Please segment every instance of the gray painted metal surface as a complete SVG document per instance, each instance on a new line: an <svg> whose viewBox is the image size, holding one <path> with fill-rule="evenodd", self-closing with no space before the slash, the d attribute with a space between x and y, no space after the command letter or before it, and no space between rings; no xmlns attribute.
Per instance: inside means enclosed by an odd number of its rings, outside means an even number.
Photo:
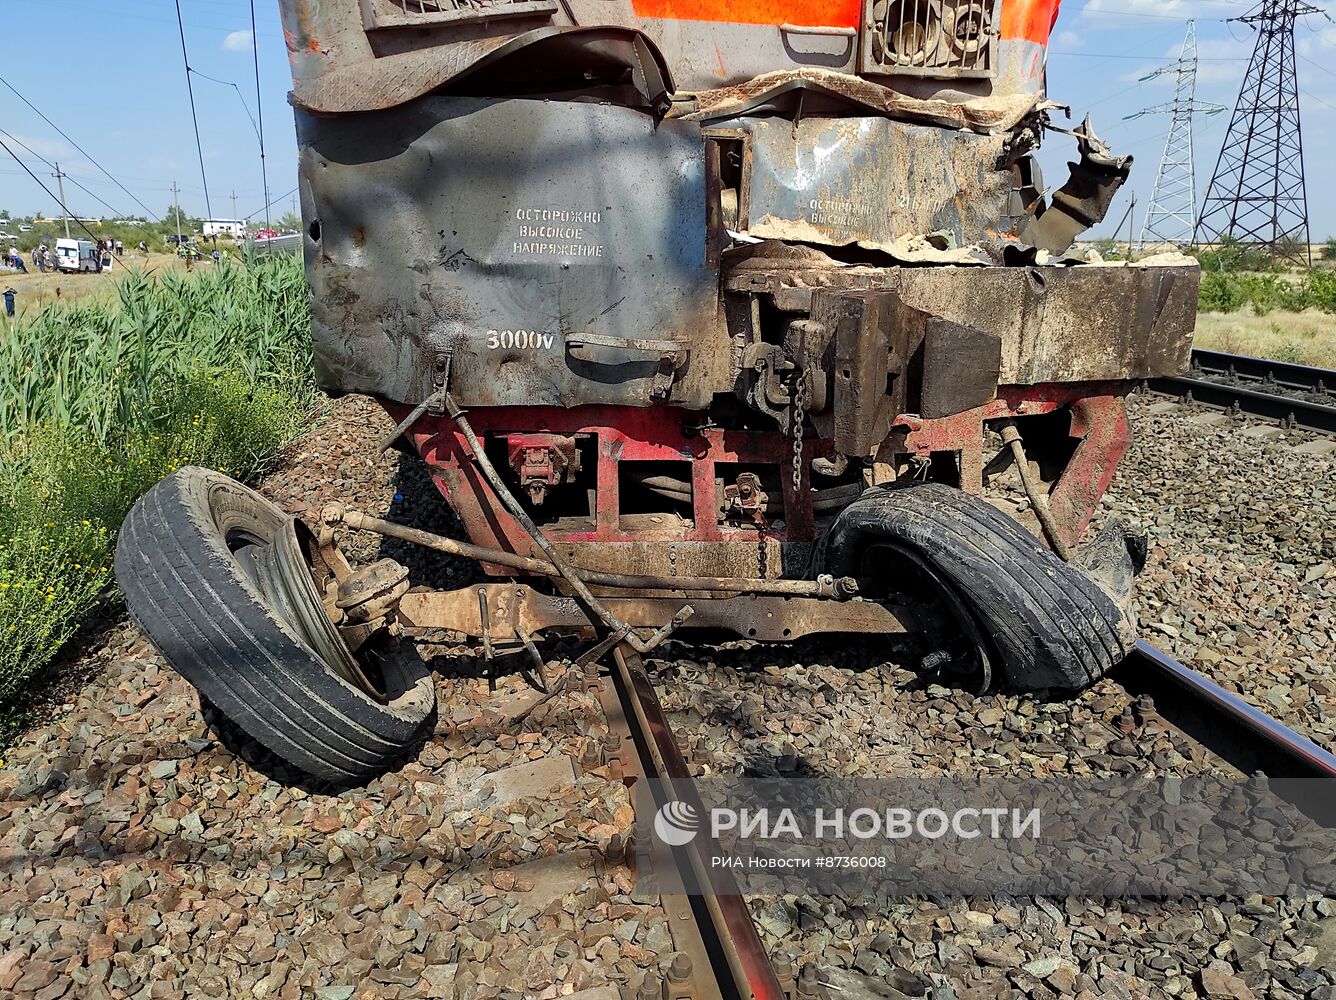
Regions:
<svg viewBox="0 0 1336 1000"><path fill-rule="evenodd" d="M997 168L1007 142L1004 136L974 134L899 122L881 117L805 119L797 123L777 118L742 119L717 124L741 129L750 134L751 158L748 234L762 238L797 239L839 245L860 242L885 245L902 236L946 230L959 246L979 241L1002 222L1011 186L1011 173Z"/></svg>
<svg viewBox="0 0 1336 1000"><path fill-rule="evenodd" d="M317 374L322 384L336 391L363 392L410 403L430 396L448 365L451 390L463 405L703 404L727 367L727 342L718 308L718 272L708 258L704 148L696 124L655 121L639 111L601 104L436 97L374 115L298 116L306 259L313 292Z"/></svg>

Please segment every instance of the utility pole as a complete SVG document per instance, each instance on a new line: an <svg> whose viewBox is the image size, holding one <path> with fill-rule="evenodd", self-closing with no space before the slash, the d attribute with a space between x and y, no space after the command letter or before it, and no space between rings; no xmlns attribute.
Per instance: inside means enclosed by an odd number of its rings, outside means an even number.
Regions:
<svg viewBox="0 0 1336 1000"><path fill-rule="evenodd" d="M1311 267L1311 257L1294 44L1294 23L1299 16L1323 12L1303 0L1264 0L1244 17L1233 19L1249 25L1259 33L1194 234L1194 243L1218 243L1227 238L1269 249L1273 265L1280 256Z"/></svg>
<svg viewBox="0 0 1336 1000"><path fill-rule="evenodd" d="M233 206L232 221L238 221L237 210L237 201L238 197L234 189L230 196Z"/></svg>
<svg viewBox="0 0 1336 1000"><path fill-rule="evenodd" d="M177 245L179 249L181 238L181 212L179 203L177 183L174 180L172 184L173 198L174 214L176 226Z"/></svg>
<svg viewBox="0 0 1336 1000"><path fill-rule="evenodd" d="M1134 190L1131 195L1131 199L1128 212L1129 218L1127 253L1127 260L1131 262L1133 254L1133 236L1135 229L1135 217L1136 195Z"/></svg>
<svg viewBox="0 0 1336 1000"><path fill-rule="evenodd" d="M63 187L63 179L65 175L60 168L58 162L55 163L55 172L52 176L57 180L60 205L64 222L65 238L70 239L69 211L66 205L65 197Z"/></svg>
<svg viewBox="0 0 1336 1000"><path fill-rule="evenodd" d="M254 71L256 90L256 107L258 122L257 130L259 142L259 152L264 196L265 228L272 231L270 215L270 191L267 179L266 157L264 135L263 103L258 58L258 34L256 28L255 0L250 0L250 13Z"/></svg>
<svg viewBox="0 0 1336 1000"><path fill-rule="evenodd" d="M1192 128L1193 114L1216 114L1225 110L1222 106L1196 103L1194 99L1197 68L1197 51L1194 21L1189 20L1186 35L1177 62L1141 78L1141 83L1169 73L1175 77L1175 94L1171 103L1154 106L1127 116L1126 120L1153 114L1170 114L1171 120L1150 203L1143 220L1139 244L1143 248L1151 241L1185 246L1191 243L1196 219L1196 196Z"/></svg>

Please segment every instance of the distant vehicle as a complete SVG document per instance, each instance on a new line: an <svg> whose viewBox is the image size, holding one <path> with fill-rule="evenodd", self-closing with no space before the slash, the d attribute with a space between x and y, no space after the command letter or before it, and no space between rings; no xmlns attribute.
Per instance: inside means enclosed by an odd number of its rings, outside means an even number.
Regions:
<svg viewBox="0 0 1336 1000"><path fill-rule="evenodd" d="M0 231L0 240L12 240L18 238L13 235L9 233L4 231Z"/></svg>
<svg viewBox="0 0 1336 1000"><path fill-rule="evenodd" d="M263 228L256 231L253 237L256 240L264 240L277 238L279 234L275 230L267 228Z"/></svg>
<svg viewBox="0 0 1336 1000"><path fill-rule="evenodd" d="M298 255L302 254L302 240L301 235L296 233L262 238L257 237L246 244L246 252L250 254L273 255L281 255L285 254Z"/></svg>
<svg viewBox="0 0 1336 1000"><path fill-rule="evenodd" d="M33 229L33 225L29 224L20 224L19 228L20 232L31 232Z"/></svg>
<svg viewBox="0 0 1336 1000"><path fill-rule="evenodd" d="M169 245L175 246L181 244L188 244L190 241L190 237L184 236L178 236L174 234L166 237L165 242Z"/></svg>
<svg viewBox="0 0 1336 1000"><path fill-rule="evenodd" d="M56 241L55 262L57 269L63 272L74 273L90 272L97 273L101 271L102 265L96 244L88 240L82 240L61 238Z"/></svg>

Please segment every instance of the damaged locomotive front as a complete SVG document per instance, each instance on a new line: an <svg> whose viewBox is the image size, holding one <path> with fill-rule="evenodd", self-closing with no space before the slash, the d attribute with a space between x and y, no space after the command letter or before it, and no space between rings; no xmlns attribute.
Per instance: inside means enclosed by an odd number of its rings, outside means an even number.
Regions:
<svg viewBox="0 0 1336 1000"><path fill-rule="evenodd" d="M331 394L364 393L381 400L397 424L395 440L421 457L469 536L463 543L332 507L315 529L274 549L312 565L322 643L331 629L360 651L376 628L407 633L436 626L524 651L541 668L536 639L572 628L596 640L591 657L622 641L643 652L677 629L700 628L778 642L818 632L925 633L934 651L925 663L971 670L1021 689L1078 689L1118 664L1133 639L1125 602L1137 551L1118 531L1084 537L1129 438L1122 398L1137 381L1185 370L1196 312L1197 265L1175 253L1119 264L1072 250L1078 235L1102 219L1131 168L1084 123L1068 130L1044 92L1045 51L1059 0L402 0L282 0L300 152L300 187L318 382ZM490 580L452 595L415 591L393 570L353 571L336 553L338 531L368 529L478 560ZM1034 152L1051 132L1076 145L1068 177L1050 192ZM339 654L338 678L384 706L395 700ZM347 618L348 591L377 593L375 618ZM1010 466L1021 504L986 494Z"/></svg>

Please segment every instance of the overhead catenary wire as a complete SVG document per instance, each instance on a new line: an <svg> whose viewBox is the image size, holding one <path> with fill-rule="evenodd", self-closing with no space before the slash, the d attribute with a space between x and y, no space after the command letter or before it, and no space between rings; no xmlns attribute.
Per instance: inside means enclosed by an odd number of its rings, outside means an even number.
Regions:
<svg viewBox="0 0 1336 1000"><path fill-rule="evenodd" d="M189 61L180 4L180 0L175 0L175 4L190 106L195 135L200 168L208 217L213 218L209 193L197 112L193 94L192 73Z"/></svg>
<svg viewBox="0 0 1336 1000"><path fill-rule="evenodd" d="M148 216L156 221L161 221L161 217L156 214L126 187L71 137L6 80L0 75L0 83L7 88L82 155L146 212Z"/></svg>
<svg viewBox="0 0 1336 1000"><path fill-rule="evenodd" d="M188 66L187 71L191 74L202 78L211 82L232 88L236 93L258 139L260 135L255 116L251 112L249 106L236 83L211 76Z"/></svg>
<svg viewBox="0 0 1336 1000"><path fill-rule="evenodd" d="M65 179L98 202L111 212L114 218L129 218L126 214L120 211L83 185L73 177L66 173ZM8 139L52 169L57 169L56 164L42 156L21 140L7 131L0 129L0 134Z"/></svg>
<svg viewBox="0 0 1336 1000"><path fill-rule="evenodd" d="M1155 55L1146 54L1124 53L1113 54L1050 49L1049 54L1072 56L1083 58L1118 59L1126 60L1161 61L1164 57ZM1235 62L1248 60L1248 56L1230 56L1202 57L1198 56L1198 61Z"/></svg>
<svg viewBox="0 0 1336 1000"><path fill-rule="evenodd" d="M44 191L49 196L60 206L66 217L71 219L91 237L96 243L100 238L94 233L79 219L70 211L61 198L51 191L49 187L32 171L4 141L0 139L0 145Z"/></svg>
<svg viewBox="0 0 1336 1000"><path fill-rule="evenodd" d="M263 212L267 212L268 209L273 203L278 202L296 193L299 189L296 187L273 199L264 207L255 211L244 217L244 221L248 221ZM266 227L271 228L268 224L268 216L266 213Z"/></svg>

